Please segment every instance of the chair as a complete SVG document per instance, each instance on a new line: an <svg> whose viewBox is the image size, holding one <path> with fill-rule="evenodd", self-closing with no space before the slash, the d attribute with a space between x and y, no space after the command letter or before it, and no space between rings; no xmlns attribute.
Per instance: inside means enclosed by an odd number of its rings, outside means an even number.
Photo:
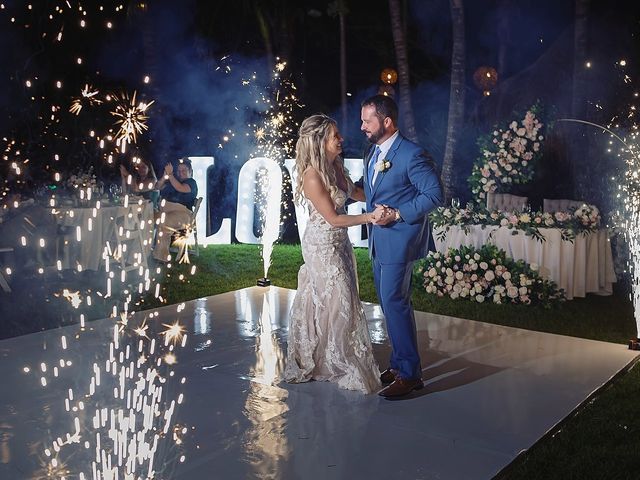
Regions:
<svg viewBox="0 0 640 480"><path fill-rule="evenodd" d="M119 208L114 224L115 228L116 252L115 257L119 260L121 269L125 271L137 270L140 266L147 267L147 260L145 254L142 223L143 219L142 213L136 211L132 208Z"/></svg>
<svg viewBox="0 0 640 480"><path fill-rule="evenodd" d="M543 199L543 211L546 212L569 211L571 207L578 208L585 204L585 202L581 201L566 199Z"/></svg>
<svg viewBox="0 0 640 480"><path fill-rule="evenodd" d="M196 220L199 209L203 200L203 197L197 197L195 201L193 209L191 213L191 217L189 225L186 226L185 230L189 233L193 234L194 243L192 248L187 244L187 252L196 256L199 256L199 247L197 237L197 224ZM180 251L177 247L171 247L170 250L175 253ZM172 244L173 242L173 236L172 238Z"/></svg>
<svg viewBox="0 0 640 480"><path fill-rule="evenodd" d="M487 209L490 211L496 210L507 211L521 211L525 209L528 201L528 197L523 197L509 194L493 193L487 193Z"/></svg>

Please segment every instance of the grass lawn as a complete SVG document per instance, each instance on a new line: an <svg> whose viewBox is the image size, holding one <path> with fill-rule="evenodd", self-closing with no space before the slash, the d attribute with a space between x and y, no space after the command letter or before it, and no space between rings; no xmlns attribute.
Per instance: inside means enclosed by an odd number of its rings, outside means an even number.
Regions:
<svg viewBox="0 0 640 480"><path fill-rule="evenodd" d="M559 430L548 435L527 452L523 454L498 476L502 479L607 479L640 478L640 368L633 368L628 372L620 375L584 407L564 422ZM546 332L625 344L637 334L629 293L618 287L612 296L605 297L590 295L586 298L565 302L555 308L547 309L535 307L486 304L481 305L467 301L436 298L416 286L413 298L414 306L417 310ZM169 304L234 290L255 285L256 279L263 276L259 247L252 245L219 245L200 249L200 256L190 258L198 269L193 277L187 273L191 266L175 265L164 284L163 296ZM297 271L302 262L301 248L296 245L275 245L269 276L273 285L295 289L297 285ZM367 249L356 249L361 299L377 303ZM155 300L146 301L148 307L156 306ZM183 280L179 280L179 273L185 274Z"/></svg>

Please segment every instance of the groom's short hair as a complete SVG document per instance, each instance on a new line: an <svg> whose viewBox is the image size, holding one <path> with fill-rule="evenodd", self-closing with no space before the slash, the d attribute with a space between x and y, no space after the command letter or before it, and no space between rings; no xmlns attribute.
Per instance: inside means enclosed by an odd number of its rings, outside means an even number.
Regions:
<svg viewBox="0 0 640 480"><path fill-rule="evenodd" d="M382 120L387 117L391 118L394 125L398 125L398 107L394 100L388 96L379 94L369 97L362 102L361 107L370 106L374 106L376 110L376 113Z"/></svg>

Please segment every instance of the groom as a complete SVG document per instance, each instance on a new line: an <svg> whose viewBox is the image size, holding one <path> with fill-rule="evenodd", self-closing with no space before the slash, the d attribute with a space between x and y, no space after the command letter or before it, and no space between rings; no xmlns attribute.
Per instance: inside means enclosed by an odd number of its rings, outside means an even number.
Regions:
<svg viewBox="0 0 640 480"><path fill-rule="evenodd" d="M368 211L372 211L377 204L385 206L385 216L374 225L369 226L369 252L372 259L375 286L385 317L392 348L389 366L380 376L382 383L389 385L378 394L384 397L400 397L423 387L414 315L411 300L411 281L414 262L425 255L429 234L427 213L443 203L442 189L433 161L423 149L400 134L397 127L398 109L392 98L382 95L377 95L364 100L361 111L362 130L371 144L364 158L365 183L364 187Z"/></svg>

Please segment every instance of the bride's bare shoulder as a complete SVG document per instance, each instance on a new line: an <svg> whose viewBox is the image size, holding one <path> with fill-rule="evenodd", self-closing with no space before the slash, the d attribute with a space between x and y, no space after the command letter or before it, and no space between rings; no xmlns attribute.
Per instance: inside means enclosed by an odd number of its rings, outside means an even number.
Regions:
<svg viewBox="0 0 640 480"><path fill-rule="evenodd" d="M322 181L320 175L317 170L312 167L308 167L303 173L302 177L303 187L306 188L312 187L311 188L317 187L318 185L322 185Z"/></svg>

